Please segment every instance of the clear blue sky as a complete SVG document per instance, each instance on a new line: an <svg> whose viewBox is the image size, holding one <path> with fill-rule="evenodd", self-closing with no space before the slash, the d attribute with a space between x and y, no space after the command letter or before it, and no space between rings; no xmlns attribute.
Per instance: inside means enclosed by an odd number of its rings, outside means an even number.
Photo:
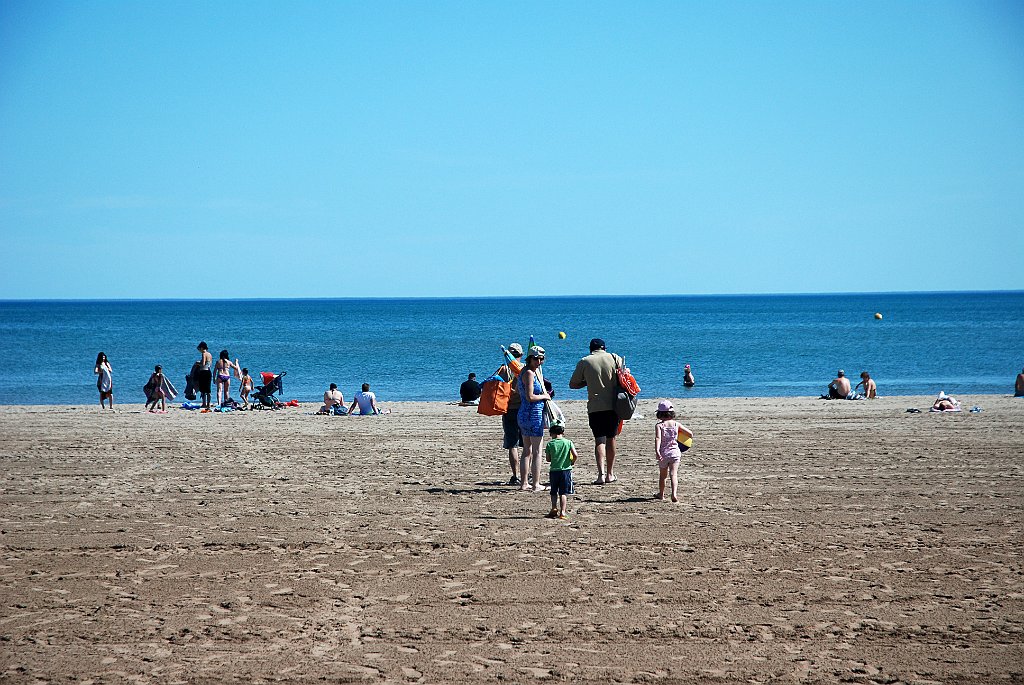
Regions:
<svg viewBox="0 0 1024 685"><path fill-rule="evenodd" d="M4 254L0 298L422 296L809 292L1024 288L1024 4L1016 2L68 2L0 0L0 230Z"/></svg>

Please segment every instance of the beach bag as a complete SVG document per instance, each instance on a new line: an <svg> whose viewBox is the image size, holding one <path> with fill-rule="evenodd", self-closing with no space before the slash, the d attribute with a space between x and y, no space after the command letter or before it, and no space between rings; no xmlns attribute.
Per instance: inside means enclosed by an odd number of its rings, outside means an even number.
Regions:
<svg viewBox="0 0 1024 685"><path fill-rule="evenodd" d="M616 380L617 386L614 409L619 419L623 421L631 419L637 406L637 397L641 391L629 368L624 366L624 360L616 359Z"/></svg>
<svg viewBox="0 0 1024 685"><path fill-rule="evenodd" d="M507 413L513 385L499 376L497 371L492 377L484 381L481 385L481 395L479 399L478 414L489 416L499 416Z"/></svg>
<svg viewBox="0 0 1024 685"><path fill-rule="evenodd" d="M554 425L564 426L565 422L564 414L558 405L553 400L544 400L543 423L543 428L547 429Z"/></svg>

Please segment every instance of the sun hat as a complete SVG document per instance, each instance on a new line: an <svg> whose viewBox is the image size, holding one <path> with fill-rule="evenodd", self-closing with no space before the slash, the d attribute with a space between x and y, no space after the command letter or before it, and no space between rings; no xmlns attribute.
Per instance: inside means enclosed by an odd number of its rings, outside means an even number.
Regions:
<svg viewBox="0 0 1024 685"><path fill-rule="evenodd" d="M947 399L947 397L948 397L944 391L940 391L938 394L937 399L941 400L943 399Z"/></svg>
<svg viewBox="0 0 1024 685"><path fill-rule="evenodd" d="M661 412L666 411L673 411L674 409L673 404L668 400L666 399L659 402L657 411Z"/></svg>
<svg viewBox="0 0 1024 685"><path fill-rule="evenodd" d="M533 357L537 358L541 358L545 356L545 351L543 347L537 346L531 346L527 354L527 358Z"/></svg>
<svg viewBox="0 0 1024 685"><path fill-rule="evenodd" d="M522 346L518 342L514 342L508 345L508 350L516 356L522 356L523 352Z"/></svg>

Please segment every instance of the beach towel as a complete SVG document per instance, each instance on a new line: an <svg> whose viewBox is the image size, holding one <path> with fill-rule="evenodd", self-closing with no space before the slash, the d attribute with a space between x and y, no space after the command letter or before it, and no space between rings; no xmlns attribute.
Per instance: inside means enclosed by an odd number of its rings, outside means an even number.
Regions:
<svg viewBox="0 0 1024 685"><path fill-rule="evenodd" d="M186 384L184 394L187 400L195 400L197 397L197 392L194 381L197 369L201 369L201 363L197 361L193 365L189 373L185 376Z"/></svg>
<svg viewBox="0 0 1024 685"><path fill-rule="evenodd" d="M962 410L960 406L956 406L950 409L940 409L933 407L929 409L929 412L934 413L942 413L961 412Z"/></svg>
<svg viewBox="0 0 1024 685"><path fill-rule="evenodd" d="M166 400L173 401L178 393L172 383L164 375L160 387ZM148 402L152 401L154 387L148 382L142 387L148 403Z"/></svg>

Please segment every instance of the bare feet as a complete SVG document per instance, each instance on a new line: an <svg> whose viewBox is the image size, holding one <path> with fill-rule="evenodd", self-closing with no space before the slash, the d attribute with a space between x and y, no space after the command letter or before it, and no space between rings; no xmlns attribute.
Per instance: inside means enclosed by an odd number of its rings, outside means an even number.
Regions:
<svg viewBox="0 0 1024 685"><path fill-rule="evenodd" d="M676 495L672 495L671 497L671 501L674 503L676 503L679 501L677 496Z"/></svg>
<svg viewBox="0 0 1024 685"><path fill-rule="evenodd" d="M664 493L658 493L656 494L655 494L654 498L658 500L663 500L664 498Z"/></svg>

